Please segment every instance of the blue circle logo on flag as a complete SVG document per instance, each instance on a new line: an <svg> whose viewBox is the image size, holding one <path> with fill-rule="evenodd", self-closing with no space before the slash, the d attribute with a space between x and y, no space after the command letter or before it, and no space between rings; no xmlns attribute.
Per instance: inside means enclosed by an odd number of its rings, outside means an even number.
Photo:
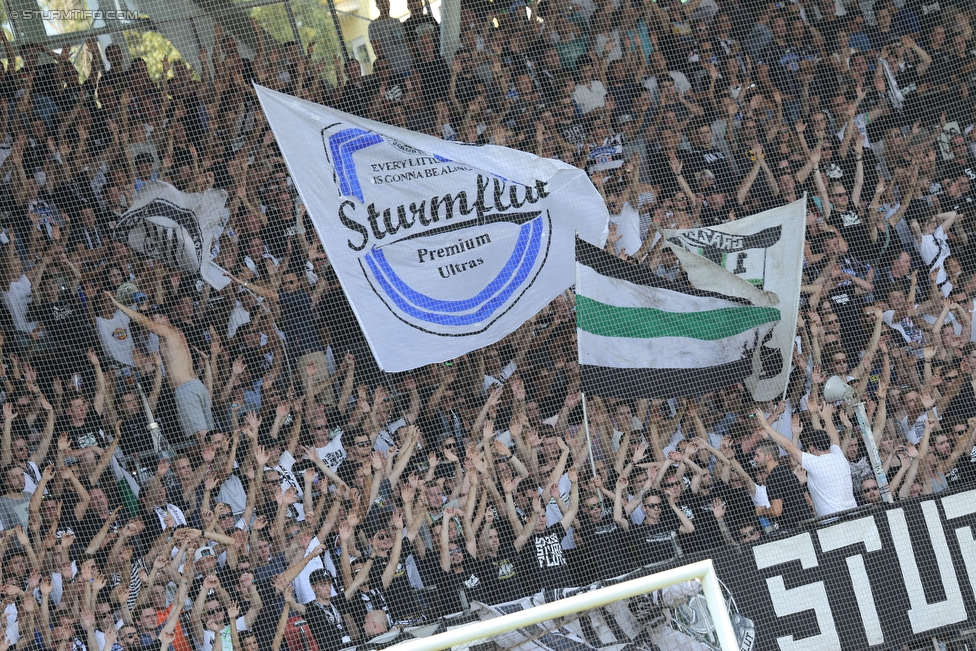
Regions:
<svg viewBox="0 0 976 651"><path fill-rule="evenodd" d="M548 194L544 183L528 186L461 165L437 154L420 151L394 139L367 130L338 123L322 129L323 146L334 170L333 180L340 198L338 217L347 230L347 246L357 253L360 270L374 293L399 320L422 331L443 336L465 336L481 333L516 304L537 278L548 257L553 227L549 211L533 206Z"/></svg>

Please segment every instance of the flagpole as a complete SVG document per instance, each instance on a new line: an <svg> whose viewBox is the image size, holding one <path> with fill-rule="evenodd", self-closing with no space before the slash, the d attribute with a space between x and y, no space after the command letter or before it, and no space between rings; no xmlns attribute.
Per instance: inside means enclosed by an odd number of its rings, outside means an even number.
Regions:
<svg viewBox="0 0 976 651"><path fill-rule="evenodd" d="M798 328L796 320L794 320L794 331L791 338L790 353L790 359L796 346L796 335ZM787 373L787 377L782 398L782 401L785 402L787 398L787 394L790 386L790 373L788 369ZM800 256L798 263L801 277L802 276L803 262L804 264L803 256ZM805 191L803 195L804 207L804 215L808 202L808 197ZM804 219L801 227L803 230L803 238L805 238L806 220ZM788 366L788 368L792 368L792 360Z"/></svg>
<svg viewBox="0 0 976 651"><path fill-rule="evenodd" d="M586 396L585 392L581 392L583 409L584 425L593 476L596 477L597 474L595 466L595 461L593 453L592 443L588 421L588 414ZM600 496L602 502L602 493Z"/></svg>

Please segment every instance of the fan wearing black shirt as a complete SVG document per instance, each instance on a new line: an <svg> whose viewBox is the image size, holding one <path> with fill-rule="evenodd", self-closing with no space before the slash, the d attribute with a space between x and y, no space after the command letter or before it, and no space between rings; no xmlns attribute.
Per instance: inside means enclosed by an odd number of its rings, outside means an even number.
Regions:
<svg viewBox="0 0 976 651"><path fill-rule="evenodd" d="M693 529L689 532L674 521L677 516L672 512L665 511L662 518L667 525L681 535L677 541L682 550L686 553L711 549L721 537L718 526L713 519L709 523L709 518L697 513L695 507L697 500L691 495L685 493L685 481L683 477L683 454L672 452L669 459L678 462L677 470L672 472L670 464L665 464L665 476L661 482L662 491L676 508L681 511L693 525Z"/></svg>
<svg viewBox="0 0 976 651"><path fill-rule="evenodd" d="M874 244L870 238L868 227L858 212L864 180L863 165L863 150L861 138L855 138L856 163L853 184L850 195L842 182L832 182L829 187L830 212L826 223L837 228L850 247L852 254L861 261L870 261L876 259L874 252Z"/></svg>
<svg viewBox="0 0 976 651"><path fill-rule="evenodd" d="M350 561L350 543L353 533L353 528L347 519L339 525L339 536L341 547L340 567L344 586L344 595L346 602L344 617L347 625L354 639L361 640L365 637L364 633L368 613L382 612L387 621L390 626L388 606L383 591L370 585L369 576L375 559L369 557L365 561L361 558Z"/></svg>
<svg viewBox="0 0 976 651"><path fill-rule="evenodd" d="M68 406L63 416L57 420L55 430L58 437L65 435L70 437L73 449L81 449L92 446L103 446L105 439L101 427L101 417L104 411L105 382L99 359L92 348L88 348L87 357L93 368L96 379L96 391L90 405L83 395L77 395L68 399ZM89 407L94 407L94 414L89 411Z"/></svg>
<svg viewBox="0 0 976 651"><path fill-rule="evenodd" d="M732 192L736 187L737 181L736 175L729 161L722 152L713 146L713 133L711 124L703 118L695 127L691 135L695 149L689 152L682 152L681 158L685 165L685 172L691 179L707 169L711 171L720 190L724 192Z"/></svg>
<svg viewBox="0 0 976 651"><path fill-rule="evenodd" d="M381 529L374 534L371 541L373 549L373 565L369 573L369 581L371 585L382 586L394 623L407 620L418 614L420 610L408 577L404 559L414 553L414 543L424 518L417 516L404 536L403 532L403 516L399 509L394 511L388 529Z"/></svg>
<svg viewBox="0 0 976 651"><path fill-rule="evenodd" d="M451 507L444 510L444 523L440 528L439 558L441 574L437 582L438 590L446 614L461 612L463 608L460 595L463 590L467 601L486 601L485 581L481 577L485 574L477 561L477 543L473 536L469 536L462 547L458 541L450 541L449 536L449 527L453 525L450 519L455 517L462 518L466 516L459 508ZM473 504L474 496L469 494L468 501Z"/></svg>
<svg viewBox="0 0 976 651"><path fill-rule="evenodd" d="M940 167L940 178L950 177L955 179L963 175L972 181L976 181L976 161L969 149L969 143L967 143L965 136L961 134L955 134L950 140L950 150L953 157L947 161L943 162Z"/></svg>
<svg viewBox="0 0 976 651"><path fill-rule="evenodd" d="M773 35L772 41L760 52L757 71L758 77L764 88L773 88L779 91L785 101L799 100L802 94L801 71L815 66L816 52L810 47L793 43L787 32L786 20L784 16L774 16L769 26Z"/></svg>
<svg viewBox="0 0 976 651"><path fill-rule="evenodd" d="M82 273L64 257L64 261L74 276L70 284L63 284L53 272L47 271L38 284L39 291L35 291L33 301L28 309L26 318L30 321L36 321L41 323L45 332L45 341L54 347L60 359L59 364L61 368L76 369L83 366L84 351L95 344L94 331L86 316L84 307L79 300L76 292Z"/></svg>
<svg viewBox="0 0 976 651"><path fill-rule="evenodd" d="M333 578L324 568L318 568L309 574L309 582L315 594L315 599L304 605L304 616L320 650L330 651L350 646L352 641L343 622L342 614L336 606L331 603L331 599Z"/></svg>
<svg viewBox="0 0 976 651"><path fill-rule="evenodd" d="M812 517L813 515L804 497L805 491L794 473L786 467L779 464L779 448L774 441L764 440L758 444L753 454L756 467L764 469L766 473L765 486L770 507L757 507L757 515L770 518L777 522L781 531L795 529L799 523Z"/></svg>
<svg viewBox="0 0 976 651"><path fill-rule="evenodd" d="M582 516L579 520L579 534L585 546L585 552L579 556L582 567L578 568L577 577L579 584L589 584L599 580L622 575L633 569L635 565L627 545L625 530L615 521L609 504L604 509L604 503L596 493L590 493L583 499Z"/></svg>
<svg viewBox="0 0 976 651"><path fill-rule="evenodd" d="M498 530L492 526L494 522L494 512L490 507L485 514L485 522L479 543L482 553L481 557L484 565L483 576L488 603L503 603L515 600L525 595L521 583L522 575L516 562L516 554L511 538L503 538Z"/></svg>
<svg viewBox="0 0 976 651"><path fill-rule="evenodd" d="M663 494L656 490L648 491L641 500L639 495L630 500L625 509L622 504L622 494L627 485L627 480L621 477L617 481L614 504L614 518L621 529L629 533L633 547L636 551L638 563L642 566L650 565L673 558L677 552L674 542L676 532L672 527L674 519L663 520L664 509L670 509L676 517L681 533L693 533L694 526L684 513L670 500L666 500ZM628 517L639 506L643 508L644 520L640 525L633 525Z"/></svg>
<svg viewBox="0 0 976 651"><path fill-rule="evenodd" d="M528 520L514 543L515 550L524 556L531 556L531 562L527 560L526 565L532 568L534 576L527 578L523 585L525 589L534 592L541 590L564 588L574 584L561 543L576 516L579 506L579 489L576 469L570 469L567 474L572 484L569 507L561 520L551 526L547 526L546 513L539 498L533 500L533 514Z"/></svg>

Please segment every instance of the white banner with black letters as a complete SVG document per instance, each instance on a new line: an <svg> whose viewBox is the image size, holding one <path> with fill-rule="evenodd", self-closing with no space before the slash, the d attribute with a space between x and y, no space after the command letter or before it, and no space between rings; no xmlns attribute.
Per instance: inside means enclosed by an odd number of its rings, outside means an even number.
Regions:
<svg viewBox="0 0 976 651"><path fill-rule="evenodd" d="M567 164L498 146L475 146L449 141L360 118L257 86L258 97L297 187L380 367L390 373L451 359L504 338L575 281L574 233L597 246L605 244L609 214L601 197L583 171Z"/></svg>

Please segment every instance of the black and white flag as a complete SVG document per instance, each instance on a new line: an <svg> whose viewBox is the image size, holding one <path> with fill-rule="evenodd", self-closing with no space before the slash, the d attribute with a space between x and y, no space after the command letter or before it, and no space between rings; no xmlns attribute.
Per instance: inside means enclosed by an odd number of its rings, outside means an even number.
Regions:
<svg viewBox="0 0 976 651"><path fill-rule="evenodd" d="M704 258L771 296L777 297L776 306L782 316L761 340L761 349L752 358L752 371L744 382L756 401L770 400L783 393L789 376L801 282L805 228L805 198L774 209L713 227L662 231L669 247L679 258L684 269L691 275L694 269L702 267ZM701 289L729 291L724 285L720 288L700 286Z"/></svg>
<svg viewBox="0 0 976 651"><path fill-rule="evenodd" d="M229 213L226 207L227 193L222 190L208 190L202 193L184 193L167 183L157 181L148 183L138 192L132 207L119 218L113 230L113 237L148 258L159 261L168 268L191 274L200 273L204 280L219 289L227 285L227 280L216 266L211 263L211 249L227 220Z"/></svg>

